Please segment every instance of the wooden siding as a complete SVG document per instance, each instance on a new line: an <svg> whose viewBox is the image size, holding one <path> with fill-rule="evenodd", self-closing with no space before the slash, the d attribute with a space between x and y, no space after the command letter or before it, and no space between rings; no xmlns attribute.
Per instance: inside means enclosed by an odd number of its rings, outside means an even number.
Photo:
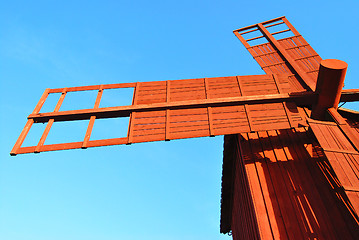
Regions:
<svg viewBox="0 0 359 240"><path fill-rule="evenodd" d="M251 133L239 134L237 138L232 137L231 144L226 143L227 148L223 151L225 157L228 150L237 152L226 157L233 157L235 171L231 180L227 179L225 184L231 185L232 194L221 196L231 197L231 202L226 199L222 199L221 231L225 233L231 229L234 240L241 239L358 239L358 225L347 206L347 202L333 182L338 181L333 175L333 170L321 149L316 143L315 139L307 127L293 129L264 131ZM226 179L226 170L222 179Z"/></svg>

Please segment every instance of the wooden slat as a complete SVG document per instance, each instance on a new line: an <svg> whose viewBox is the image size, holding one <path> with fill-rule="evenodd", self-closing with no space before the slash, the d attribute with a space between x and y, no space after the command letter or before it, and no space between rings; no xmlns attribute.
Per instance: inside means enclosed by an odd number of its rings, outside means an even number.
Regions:
<svg viewBox="0 0 359 240"><path fill-rule="evenodd" d="M127 137L127 144L131 144L133 140L133 136L134 122L136 118L136 112L131 112L129 122L128 132ZM141 83L139 82L137 82L134 89L134 93L132 103L132 105L137 105L139 92L140 92L140 87Z"/></svg>
<svg viewBox="0 0 359 240"><path fill-rule="evenodd" d="M49 120L43 133L34 151L36 153L42 152L41 151L41 149L46 140L46 139L51 128L54 122L54 119L49 119ZM64 88L60 97L57 103L53 112L58 112L60 109L65 97L67 92L67 88Z"/></svg>
<svg viewBox="0 0 359 240"><path fill-rule="evenodd" d="M210 136L214 136L214 130L212 116L212 107L207 107L208 117L209 132ZM209 98L208 93L209 92L208 79L206 78L204 78L205 94L207 100Z"/></svg>
<svg viewBox="0 0 359 240"><path fill-rule="evenodd" d="M262 33L266 35L266 36L270 41L278 50L283 57L291 66L301 78L313 92L315 89L315 83L311 81L308 80L311 78L308 78L307 73L304 72L290 56L278 42L268 31L268 30L264 28L262 24L258 24L259 29L263 32Z"/></svg>
<svg viewBox="0 0 359 240"><path fill-rule="evenodd" d="M171 128L170 121L171 123L170 116L170 110L168 109L166 109L166 113L165 130L165 140L168 141L170 140L170 126ZM166 88L166 101L167 103L170 102L171 95L171 86L170 81L167 81Z"/></svg>
<svg viewBox="0 0 359 240"><path fill-rule="evenodd" d="M125 88L128 88L135 87L135 83L121 83L117 84L110 84L98 85L86 86L74 87L70 87L66 88L66 91L69 92L82 91L95 90L99 90L101 86L105 89ZM57 89L52 89L48 92L51 93L59 93L63 92L64 88L55 88Z"/></svg>
<svg viewBox="0 0 359 240"><path fill-rule="evenodd" d="M357 163L355 159L357 159L359 154L353 147L351 142L349 141L350 137L345 136L346 133L340 130L340 127L344 125L323 124L319 121L310 121L309 124L312 130L335 172L342 186L346 186L348 188L352 188L356 189L359 188L359 169L353 166ZM354 195L348 192L347 194L357 214L359 213L359 199Z"/></svg>
<svg viewBox="0 0 359 240"><path fill-rule="evenodd" d="M92 130L95 122L96 116L91 116L88 127L86 131L85 137L82 146L82 148L87 148L87 145L89 140L91 136ZM94 109L100 108L99 107L103 92L103 86L101 85L98 92L94 106Z"/></svg>

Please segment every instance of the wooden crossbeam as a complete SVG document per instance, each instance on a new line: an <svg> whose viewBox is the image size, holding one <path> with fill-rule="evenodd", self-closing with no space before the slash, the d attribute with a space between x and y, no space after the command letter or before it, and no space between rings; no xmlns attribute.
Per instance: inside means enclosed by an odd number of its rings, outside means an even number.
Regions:
<svg viewBox="0 0 359 240"><path fill-rule="evenodd" d="M42 113L32 113L27 118L39 123L47 122L52 118L56 121L85 120L90 118L95 115L97 119L103 118L124 117L128 117L133 112L154 111L172 109L185 109L206 107L227 106L250 104L277 103L282 102L294 102L299 106L306 105L310 105L316 97L315 93L311 92L299 92L301 93L281 94L275 94L251 96L245 96L224 98L206 99L186 101L168 102L164 103L144 104L114 107L101 108L54 112ZM359 89L351 89L349 90L343 90L341 98L341 102L359 101Z"/></svg>
<svg viewBox="0 0 359 240"><path fill-rule="evenodd" d="M34 113L29 115L27 119L32 119L38 123L48 122L50 118L58 121L84 120L89 119L94 115L98 119L104 118L123 117L128 117L133 112L156 111L163 110L200 108L207 107L229 106L249 104L280 103L278 102L295 102L301 104L310 104L314 99L316 95L312 92L300 92L302 93L284 94L272 94L266 95L246 96L222 98L183 101L159 103L147 104L143 104L123 106L92 109L86 109L66 111L42 113Z"/></svg>

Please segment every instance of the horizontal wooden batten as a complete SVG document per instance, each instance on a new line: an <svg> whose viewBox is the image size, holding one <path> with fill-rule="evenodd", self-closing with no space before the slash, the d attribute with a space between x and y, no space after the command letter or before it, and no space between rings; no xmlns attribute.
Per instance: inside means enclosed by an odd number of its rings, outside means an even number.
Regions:
<svg viewBox="0 0 359 240"><path fill-rule="evenodd" d="M105 89L127 88L135 87L136 83L119 83L117 84L112 84L96 85L86 86L72 87L66 88L66 92L84 91L95 90L99 90L100 88ZM63 92L65 88L57 88L55 89L51 89L50 88L49 93L59 93Z"/></svg>

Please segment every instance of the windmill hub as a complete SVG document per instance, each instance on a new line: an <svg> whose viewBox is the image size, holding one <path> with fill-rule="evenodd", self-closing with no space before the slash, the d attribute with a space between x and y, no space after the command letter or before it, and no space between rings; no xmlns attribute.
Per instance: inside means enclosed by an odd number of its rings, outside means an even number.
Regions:
<svg viewBox="0 0 359 240"><path fill-rule="evenodd" d="M326 60L322 60L321 63L322 66L328 69L339 70L346 69L348 66L349 65L345 62L341 60L335 59L324 59Z"/></svg>
<svg viewBox="0 0 359 240"><path fill-rule="evenodd" d="M326 120L326 113L328 109L333 108L337 109L339 104L345 77L346 72L348 64L343 61L335 59L325 59L327 60L322 60L320 64L318 78L315 92L318 94L317 102L313 107L311 118L318 120Z"/></svg>

